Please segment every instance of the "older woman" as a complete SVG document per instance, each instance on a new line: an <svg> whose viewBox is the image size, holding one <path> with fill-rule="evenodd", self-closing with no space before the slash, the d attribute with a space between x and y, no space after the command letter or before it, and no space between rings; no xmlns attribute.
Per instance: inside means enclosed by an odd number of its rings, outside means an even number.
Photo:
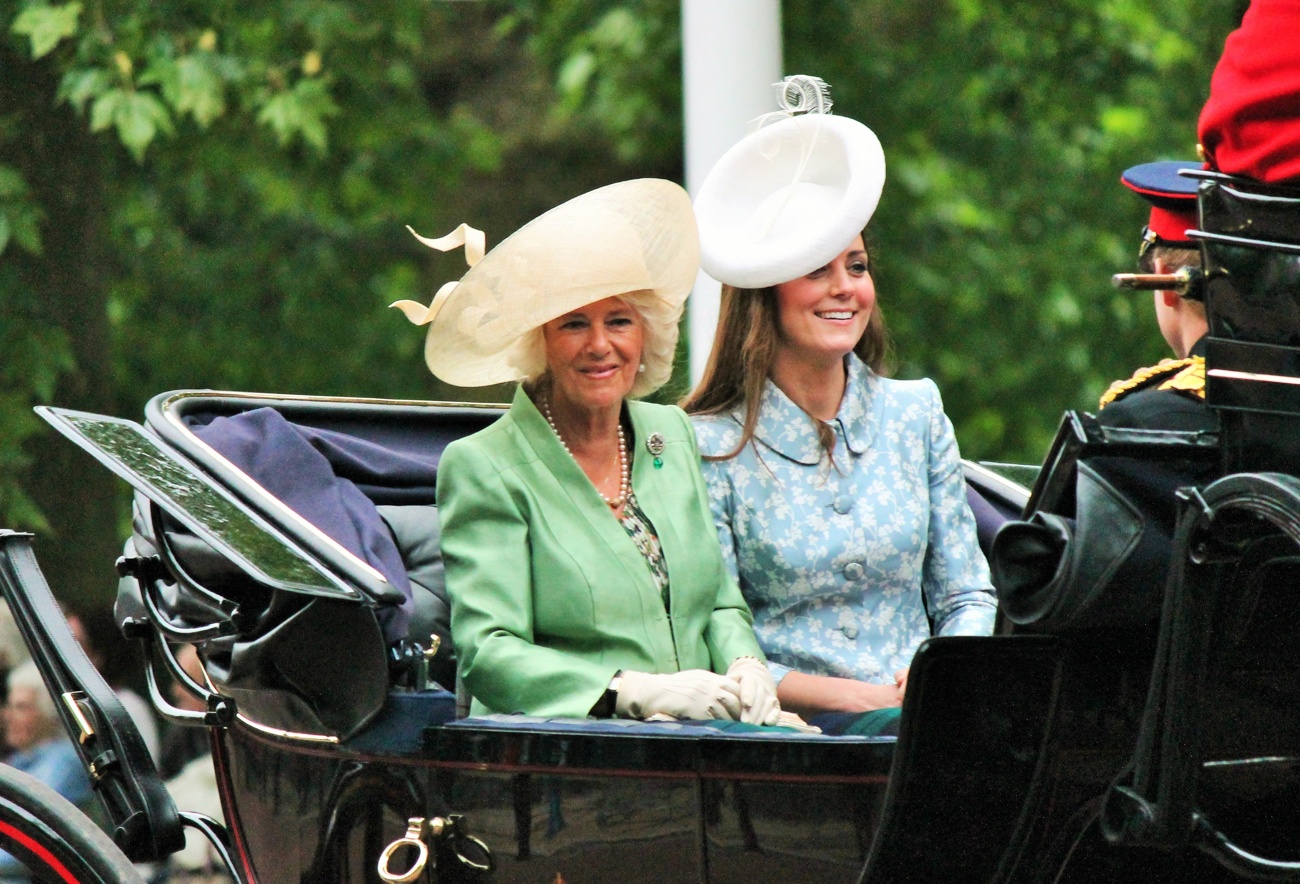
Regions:
<svg viewBox="0 0 1300 884"><path fill-rule="evenodd" d="M828 115L829 102L816 82L791 87L800 112L811 102L823 111L792 115L747 137L718 163L697 198L705 270L724 283L719 324L705 376L684 405L694 417L713 511L726 559L755 614L757 633L777 676L780 703L802 714L835 711L855 713L901 705L910 658L926 636L990 634L997 605L966 497L956 440L932 381L896 381L881 376L887 342L862 232L876 205L884 181L884 157L873 133L856 121Z"/></svg>
<svg viewBox="0 0 1300 884"><path fill-rule="evenodd" d="M438 494L453 636L474 710L554 716L619 715L775 723L779 709L747 607L717 548L691 424L679 409L633 401L668 380L681 307L698 271L698 239L688 196L672 182L643 179L608 186L571 200L526 225L481 260L481 235L467 228L429 245L452 249L465 242L472 269L453 287L444 286L428 309L407 301L400 305L417 322L431 322L425 358L435 375L462 387L523 379L505 416L487 429L448 446L439 465Z"/></svg>

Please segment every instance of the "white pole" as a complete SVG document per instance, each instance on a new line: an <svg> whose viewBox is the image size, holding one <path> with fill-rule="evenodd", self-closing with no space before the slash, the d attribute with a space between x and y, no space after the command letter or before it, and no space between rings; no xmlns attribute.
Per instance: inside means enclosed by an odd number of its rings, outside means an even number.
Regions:
<svg viewBox="0 0 1300 884"><path fill-rule="evenodd" d="M686 185L692 197L715 162L744 135L749 121L776 109L774 84L782 77L781 0L682 0L684 123ZM692 385L701 377L711 346L718 315L720 284L701 271L688 303L690 331L688 339Z"/></svg>

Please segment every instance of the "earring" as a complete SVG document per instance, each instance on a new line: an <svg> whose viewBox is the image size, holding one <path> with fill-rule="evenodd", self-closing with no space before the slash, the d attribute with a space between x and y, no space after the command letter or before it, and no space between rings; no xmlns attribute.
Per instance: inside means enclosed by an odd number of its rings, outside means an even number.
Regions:
<svg viewBox="0 0 1300 884"><path fill-rule="evenodd" d="M646 370L646 366L643 362L639 365L638 372L643 374Z"/></svg>

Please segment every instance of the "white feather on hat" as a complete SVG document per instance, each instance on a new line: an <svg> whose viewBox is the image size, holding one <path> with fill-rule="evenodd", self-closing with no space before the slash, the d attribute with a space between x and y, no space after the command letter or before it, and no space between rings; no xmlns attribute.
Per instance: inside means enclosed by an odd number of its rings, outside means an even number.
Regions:
<svg viewBox="0 0 1300 884"><path fill-rule="evenodd" d="M822 97L814 108L793 108L783 100L788 110L813 110L763 125L728 150L709 173L695 198L695 211L700 230L702 267L709 275L723 283L742 288L761 288L796 279L830 262L864 229L879 201L885 178L884 153L873 131L858 121L829 114L829 102ZM809 94L796 80L812 81L825 88L817 78L790 78L780 85L783 96Z"/></svg>

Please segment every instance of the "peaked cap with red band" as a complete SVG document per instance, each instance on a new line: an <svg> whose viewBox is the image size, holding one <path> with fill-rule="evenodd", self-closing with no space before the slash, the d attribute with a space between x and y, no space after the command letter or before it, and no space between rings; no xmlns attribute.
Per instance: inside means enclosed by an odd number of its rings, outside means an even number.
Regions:
<svg viewBox="0 0 1300 884"><path fill-rule="evenodd" d="M1121 177L1121 183L1151 203L1150 217L1147 227L1148 231L1156 235L1161 243L1178 247L1192 247L1196 244L1186 236L1186 231L1198 227L1197 204L1197 180L1178 174L1183 169L1200 170L1201 164L1188 161L1163 161L1137 165L1125 171Z"/></svg>
<svg viewBox="0 0 1300 884"><path fill-rule="evenodd" d="M1199 139L1211 168L1229 174L1246 176L1270 183L1300 180L1300 0L1252 0L1239 29L1228 36L1224 52L1212 76L1209 99L1201 114L1198 127Z"/></svg>

